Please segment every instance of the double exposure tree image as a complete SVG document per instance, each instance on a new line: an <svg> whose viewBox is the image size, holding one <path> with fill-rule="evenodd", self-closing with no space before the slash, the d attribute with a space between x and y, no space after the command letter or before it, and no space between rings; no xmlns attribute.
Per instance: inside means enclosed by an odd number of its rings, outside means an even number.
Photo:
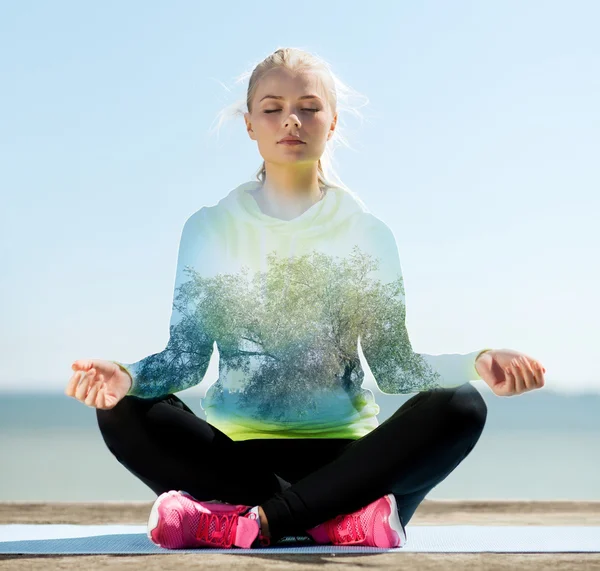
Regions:
<svg viewBox="0 0 600 571"><path fill-rule="evenodd" d="M195 375L205 371L215 339L219 348L222 374L213 388L217 391L237 391L240 403L254 416L274 420L303 417L315 410L317 404L333 394L350 401L358 411L363 405L357 341L359 337L373 374L381 390L388 393L411 392L435 387L437 374L412 350L405 326L405 311L402 278L384 285L374 277L380 261L355 247L348 256L339 258L316 251L300 256L281 258L272 253L267 256L267 271L251 273L246 267L236 274L221 274L208 278L189 268L190 279L179 287L174 305L183 317L172 329L168 346L164 351L146 360L142 372L144 377L169 382L179 375ZM244 380L243 387L224 387L223 381L234 372L242 373Z"/></svg>

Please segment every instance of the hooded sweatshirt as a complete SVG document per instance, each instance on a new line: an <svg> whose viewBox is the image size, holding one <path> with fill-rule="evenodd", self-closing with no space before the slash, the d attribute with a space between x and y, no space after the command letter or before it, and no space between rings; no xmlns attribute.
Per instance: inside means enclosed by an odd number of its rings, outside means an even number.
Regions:
<svg viewBox="0 0 600 571"><path fill-rule="evenodd" d="M410 393L440 387L454 387L480 378L474 366L479 350L466 354L431 355L414 353L405 326L405 296L397 245L392 230L342 187L328 186L323 197L294 219L284 220L264 214L252 194L261 184L252 180L235 188L215 205L202 207L185 222L179 248L169 340L164 350L129 364L117 362L133 378L129 395L145 398L156 398L202 384L214 350L218 349L218 380L202 387L201 403L208 422L235 440L270 438L360 438L378 426L378 409L373 392L363 384L367 367L381 392L389 394Z"/></svg>

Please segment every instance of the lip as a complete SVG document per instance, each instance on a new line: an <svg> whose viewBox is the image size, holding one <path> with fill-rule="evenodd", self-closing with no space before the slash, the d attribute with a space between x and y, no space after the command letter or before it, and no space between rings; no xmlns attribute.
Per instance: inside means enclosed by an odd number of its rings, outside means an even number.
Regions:
<svg viewBox="0 0 600 571"><path fill-rule="evenodd" d="M280 140L279 143L297 143L304 144L304 143L300 138L291 136L287 136Z"/></svg>

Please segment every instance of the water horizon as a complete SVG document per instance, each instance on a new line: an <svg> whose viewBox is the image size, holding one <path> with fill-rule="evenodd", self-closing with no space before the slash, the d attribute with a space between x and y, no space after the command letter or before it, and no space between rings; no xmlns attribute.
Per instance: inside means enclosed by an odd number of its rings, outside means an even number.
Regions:
<svg viewBox="0 0 600 571"><path fill-rule="evenodd" d="M476 446L465 460L426 497L432 500L549 500L600 501L600 414L600 395L563 395L541 389L515 397L503 398L481 391L488 407L486 426ZM0 474L0 502L15 501L49 502L152 501L156 495L120 464L106 448L96 423L95 409L61 393L5 393L0 393L0 453L3 459ZM375 395L381 410L378 417L380 424L413 395ZM204 418L198 396L190 390L176 393L199 417Z"/></svg>

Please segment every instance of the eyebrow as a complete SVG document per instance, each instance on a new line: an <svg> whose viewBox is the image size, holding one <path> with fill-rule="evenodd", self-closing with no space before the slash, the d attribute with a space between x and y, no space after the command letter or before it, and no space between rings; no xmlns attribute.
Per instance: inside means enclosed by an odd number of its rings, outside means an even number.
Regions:
<svg viewBox="0 0 600 571"><path fill-rule="evenodd" d="M286 99L282 96L270 95L264 95L259 102L261 102L265 99L269 98L279 100L281 100ZM301 100L308 99L312 99L314 98L320 100L320 98L316 95L305 95L298 98Z"/></svg>

